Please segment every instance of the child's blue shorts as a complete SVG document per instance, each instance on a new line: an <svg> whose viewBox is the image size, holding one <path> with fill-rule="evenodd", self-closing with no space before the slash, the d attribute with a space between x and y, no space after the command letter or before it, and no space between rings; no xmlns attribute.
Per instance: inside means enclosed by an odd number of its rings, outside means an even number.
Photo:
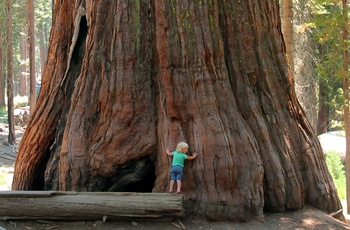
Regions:
<svg viewBox="0 0 350 230"><path fill-rule="evenodd" d="M171 167L170 176L171 174L171 180L182 180L183 172L183 167L176 165L175 165Z"/></svg>

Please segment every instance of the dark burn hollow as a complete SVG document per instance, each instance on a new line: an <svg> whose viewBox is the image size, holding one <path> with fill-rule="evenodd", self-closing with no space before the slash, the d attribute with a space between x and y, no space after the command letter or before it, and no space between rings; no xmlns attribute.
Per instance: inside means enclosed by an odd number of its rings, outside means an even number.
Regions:
<svg viewBox="0 0 350 230"><path fill-rule="evenodd" d="M109 179L109 183L107 183L107 191L120 192L140 192L144 193L148 192L152 192L154 185L156 177L155 176L155 167L153 162L149 158L145 157L140 159L131 161L121 166L119 166L118 173L110 178Z"/></svg>

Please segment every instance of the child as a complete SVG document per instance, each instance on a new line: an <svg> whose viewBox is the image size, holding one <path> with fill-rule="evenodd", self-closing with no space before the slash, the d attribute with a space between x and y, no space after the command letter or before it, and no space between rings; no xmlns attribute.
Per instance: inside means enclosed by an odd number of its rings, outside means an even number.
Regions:
<svg viewBox="0 0 350 230"><path fill-rule="evenodd" d="M176 194L179 194L181 190L181 180L183 175L184 161L185 159L190 160L192 160L196 158L198 154L194 152L192 157L185 154L188 152L189 146L188 144L184 142L180 142L177 146L176 151L170 152L169 148L166 149L166 154L169 156L173 156L172 165L170 173L171 175L170 188L169 192L172 193L173 191L175 181L176 179L177 186L177 190Z"/></svg>

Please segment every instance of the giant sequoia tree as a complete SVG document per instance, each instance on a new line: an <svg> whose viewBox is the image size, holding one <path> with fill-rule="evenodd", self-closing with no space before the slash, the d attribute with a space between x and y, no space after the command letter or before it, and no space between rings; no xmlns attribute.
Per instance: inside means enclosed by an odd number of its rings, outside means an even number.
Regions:
<svg viewBox="0 0 350 230"><path fill-rule="evenodd" d="M185 167L183 189L187 211L215 219L229 219L238 220L261 215L263 210L280 211L301 209L306 202L328 212L339 210L341 206L333 183L325 163L319 143L296 98L293 83L289 81L277 0L220 1L216 0L201 1L143 0L128 1L100 0L78 0L74 1L56 1L48 57L36 109L21 142L15 168L13 189L20 190L44 189L49 190L167 192L171 159L164 153L167 147L174 148L178 141L186 140L190 145L190 150L199 152L199 157Z"/></svg>

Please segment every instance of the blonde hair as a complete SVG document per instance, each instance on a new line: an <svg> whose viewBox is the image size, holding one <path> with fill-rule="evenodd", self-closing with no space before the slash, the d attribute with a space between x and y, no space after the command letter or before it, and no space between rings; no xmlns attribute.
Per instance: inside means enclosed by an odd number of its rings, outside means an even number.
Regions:
<svg viewBox="0 0 350 230"><path fill-rule="evenodd" d="M179 142L177 145L176 150L178 152L184 152L184 150L189 148L189 145L187 143L183 142Z"/></svg>

